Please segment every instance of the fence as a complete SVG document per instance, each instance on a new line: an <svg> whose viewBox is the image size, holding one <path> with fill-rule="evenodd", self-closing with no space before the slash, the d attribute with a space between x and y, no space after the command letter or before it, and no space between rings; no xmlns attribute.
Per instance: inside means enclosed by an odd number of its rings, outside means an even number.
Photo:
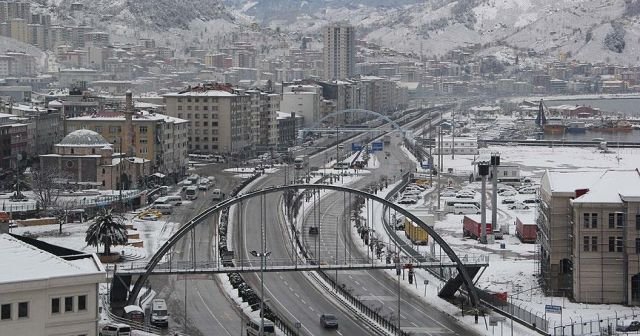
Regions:
<svg viewBox="0 0 640 336"><path fill-rule="evenodd" d="M604 318L599 317L595 320L584 321L581 316L579 321L570 319L572 323L553 327L551 335L555 336L566 335L576 336L589 335L616 335L616 327L619 322L627 320L635 320L639 317L640 312L637 313L632 311L632 313L618 316L617 311L615 316L611 316Z"/></svg>

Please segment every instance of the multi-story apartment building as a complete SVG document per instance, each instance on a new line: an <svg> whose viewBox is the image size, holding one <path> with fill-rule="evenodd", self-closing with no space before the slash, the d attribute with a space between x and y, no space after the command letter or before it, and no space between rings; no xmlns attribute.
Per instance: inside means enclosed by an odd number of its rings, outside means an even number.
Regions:
<svg viewBox="0 0 640 336"><path fill-rule="evenodd" d="M283 88L282 100L280 106L280 111L289 113L293 112L303 117L304 126L311 126L321 119L320 110L322 91L321 87L309 85L295 85Z"/></svg>
<svg viewBox="0 0 640 336"><path fill-rule="evenodd" d="M351 78L355 72L355 27L344 23L329 24L323 29L324 43L323 57L324 65L324 78L328 80L334 80Z"/></svg>
<svg viewBox="0 0 640 336"><path fill-rule="evenodd" d="M256 90L250 90L245 92L250 96L251 104L251 140L254 150L259 151L266 151L274 148L278 140L277 119L277 112L280 106L280 95L271 93L267 93Z"/></svg>
<svg viewBox="0 0 640 336"><path fill-rule="evenodd" d="M546 172L542 181L540 194L541 200L538 222L540 232L541 256L541 270L546 289L552 292L561 292L570 295L578 302L636 304L640 303L640 172L636 170L609 170L596 172Z"/></svg>
<svg viewBox="0 0 640 336"><path fill-rule="evenodd" d="M188 139L189 143L189 151L195 153L222 153L242 156L257 148L255 141L275 143L277 139L277 129L276 112L279 105L275 96L255 91L245 92L237 90L226 84L205 84L188 88L180 92L163 95L167 114L174 117L187 119L190 123Z"/></svg>
<svg viewBox="0 0 640 336"><path fill-rule="evenodd" d="M32 244L30 239L8 234L0 234L0 265L3 270L0 275L0 335L79 335L96 336L100 318L98 304L99 285L106 280L104 268L96 256L45 243L40 241L36 244Z"/></svg>

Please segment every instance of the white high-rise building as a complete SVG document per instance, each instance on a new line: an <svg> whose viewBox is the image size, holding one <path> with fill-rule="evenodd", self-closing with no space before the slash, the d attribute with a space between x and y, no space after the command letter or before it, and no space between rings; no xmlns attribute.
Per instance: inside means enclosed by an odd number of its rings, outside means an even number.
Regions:
<svg viewBox="0 0 640 336"><path fill-rule="evenodd" d="M323 55L324 61L324 77L329 80L347 79L353 76L355 72L355 28L345 23L335 23L327 26L323 29L324 41L324 51Z"/></svg>

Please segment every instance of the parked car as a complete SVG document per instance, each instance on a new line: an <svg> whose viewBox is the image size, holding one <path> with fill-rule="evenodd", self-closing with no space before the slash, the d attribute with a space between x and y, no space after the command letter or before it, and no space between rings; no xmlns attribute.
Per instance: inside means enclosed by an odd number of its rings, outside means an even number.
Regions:
<svg viewBox="0 0 640 336"><path fill-rule="evenodd" d="M516 202L516 200L512 198L505 198L507 199L503 199L501 203L504 204L515 204Z"/></svg>
<svg viewBox="0 0 640 336"><path fill-rule="evenodd" d="M616 331L626 332L635 331L640 331L640 322L635 320L625 320L616 326Z"/></svg>
<svg viewBox="0 0 640 336"><path fill-rule="evenodd" d="M475 195L470 193L462 192L458 192L455 197L457 198L472 199L476 196Z"/></svg>
<svg viewBox="0 0 640 336"><path fill-rule="evenodd" d="M322 314L320 318L320 323L323 328L338 328L338 320L336 316L332 314Z"/></svg>
<svg viewBox="0 0 640 336"><path fill-rule="evenodd" d="M529 208L529 206L523 203L519 202L520 203L515 203L508 206L508 209L513 210L528 210Z"/></svg>
<svg viewBox="0 0 640 336"><path fill-rule="evenodd" d="M156 221L157 219L158 218L154 215L148 214L149 215L145 215L139 218L142 220L151 221Z"/></svg>
<svg viewBox="0 0 640 336"><path fill-rule="evenodd" d="M118 323L109 323L101 328L99 332L99 336L130 336L131 334L131 328L129 325Z"/></svg>
<svg viewBox="0 0 640 336"><path fill-rule="evenodd" d="M397 201L397 203L402 204L416 204L417 202L416 198L404 197Z"/></svg>
<svg viewBox="0 0 640 336"><path fill-rule="evenodd" d="M524 202L522 203L527 204L537 204L541 201L538 199L526 199L522 201Z"/></svg>
<svg viewBox="0 0 640 336"><path fill-rule="evenodd" d="M537 188L533 187L525 187L520 189L517 191L521 194L536 194L537 192Z"/></svg>
<svg viewBox="0 0 640 336"><path fill-rule="evenodd" d="M514 190L508 190L500 193L498 195L505 197L509 197L518 195L518 191Z"/></svg>
<svg viewBox="0 0 640 336"><path fill-rule="evenodd" d="M457 193L454 191L448 190L441 193L441 197L456 197Z"/></svg>

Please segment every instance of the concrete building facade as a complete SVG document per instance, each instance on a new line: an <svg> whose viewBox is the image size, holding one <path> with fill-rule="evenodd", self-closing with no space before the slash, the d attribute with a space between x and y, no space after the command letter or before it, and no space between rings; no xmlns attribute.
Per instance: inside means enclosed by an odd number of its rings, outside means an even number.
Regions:
<svg viewBox="0 0 640 336"><path fill-rule="evenodd" d="M324 78L328 80L335 80L351 78L355 73L355 28L350 25L342 23L334 23L323 28L324 46L323 54L324 68Z"/></svg>

